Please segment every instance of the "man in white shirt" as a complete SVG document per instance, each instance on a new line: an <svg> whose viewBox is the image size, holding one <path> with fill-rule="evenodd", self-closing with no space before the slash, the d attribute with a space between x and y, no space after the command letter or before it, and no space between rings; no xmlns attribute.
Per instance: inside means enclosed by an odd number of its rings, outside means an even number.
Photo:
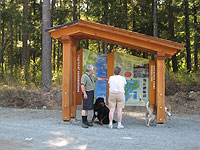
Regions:
<svg viewBox="0 0 200 150"><path fill-rule="evenodd" d="M110 109L109 118L109 128L113 128L113 118L115 110L116 105L117 107L118 118L118 122L117 129L124 128L125 127L121 124L122 116L122 109L124 108L125 104L125 90L124 90L126 83L127 85L126 81L125 77L124 77L120 75L121 69L119 67L115 67L114 70L114 74L112 77L111 75L108 82L109 84L109 105Z"/></svg>

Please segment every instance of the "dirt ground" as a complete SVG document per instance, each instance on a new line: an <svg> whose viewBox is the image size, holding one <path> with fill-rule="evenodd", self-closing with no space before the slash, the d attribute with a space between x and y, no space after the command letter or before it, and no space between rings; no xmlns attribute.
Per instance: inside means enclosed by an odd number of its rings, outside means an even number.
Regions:
<svg viewBox="0 0 200 150"><path fill-rule="evenodd" d="M191 114L200 114L200 92L194 92L192 91L188 93L184 92L179 92L172 96L166 96L166 101L173 106L172 107L173 113Z"/></svg>
<svg viewBox="0 0 200 150"><path fill-rule="evenodd" d="M1 90L0 88L0 106L4 107L19 108L25 108L40 109L57 110L61 110L62 108L62 90L52 90L48 92L37 91L33 91L19 90L2 88ZM200 114L200 91L198 92L191 91L189 92L178 92L174 95L168 96L166 96L166 101L170 104L172 105L172 111L173 113L182 114ZM143 108L127 107L126 106L125 111L144 110Z"/></svg>
<svg viewBox="0 0 200 150"><path fill-rule="evenodd" d="M62 112L61 108L62 92L61 90L53 90L49 92L16 90L10 89L0 89L0 149L5 150L11 150L15 149L20 150L56 150L54 149L63 150L69 149L84 150L106 150L104 149L113 150L119 149L134 150L196 150L200 150L200 125L200 92L179 92L172 96L167 96L165 100L172 105L173 111L172 120L168 120L165 124L159 124L155 127L145 127L145 109L132 107L127 107L123 112L123 118L122 122L126 129L116 129L116 123L113 129L108 129L106 125L102 126L102 127L97 124L87 129L83 129L81 126L81 111L79 106L77 110L77 117L67 122L62 121ZM89 112L88 119L89 121L92 117L92 112ZM116 113L114 119L117 119Z"/></svg>
<svg viewBox="0 0 200 150"><path fill-rule="evenodd" d="M117 129L115 123L113 129L107 128L107 125L101 126L97 124L87 129L81 127L81 111L77 109L77 117L69 122L62 121L62 110L28 109L21 109L0 107L0 149L3 150L48 150L96 150L137 150L200 150L200 115L195 115L175 114L172 116L172 120L168 120L165 124L160 124L155 127L145 127L145 113L136 111L132 112L123 112L123 118L122 122L125 127L124 129ZM92 112L90 112L88 117L89 121L92 117ZM115 119L117 118L115 113Z"/></svg>

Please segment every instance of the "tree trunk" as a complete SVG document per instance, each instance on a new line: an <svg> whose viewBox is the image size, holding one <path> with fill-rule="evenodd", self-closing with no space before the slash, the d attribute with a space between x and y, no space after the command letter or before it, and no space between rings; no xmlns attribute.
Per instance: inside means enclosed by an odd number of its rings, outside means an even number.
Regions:
<svg viewBox="0 0 200 150"><path fill-rule="evenodd" d="M89 3L90 2L86 1L86 6L87 4L86 11L86 18L89 22L89 16L88 18L89 10ZM87 38L86 43L86 47L85 45L86 49L89 49L89 40ZM80 14L80 1L79 3L79 14ZM80 17L79 18L80 20ZM79 15L79 16L80 16L80 15Z"/></svg>
<svg viewBox="0 0 200 150"><path fill-rule="evenodd" d="M137 12L136 11L136 7L133 1L132 14L132 31L136 31L136 16ZM136 55L136 51L133 49L131 49L132 55Z"/></svg>
<svg viewBox="0 0 200 150"><path fill-rule="evenodd" d="M28 71L29 67L29 54L28 39L28 6L29 0L24 0L23 3L23 23L22 36L23 46L22 61L22 66L25 72L25 76L26 84L28 83L29 79L29 75Z"/></svg>
<svg viewBox="0 0 200 150"><path fill-rule="evenodd" d="M36 78L36 51L34 48L32 52L33 54L32 53L33 57L32 55L33 61L33 72L32 75L33 73L32 81L35 82ZM33 0L33 15L35 16L36 14L36 0ZM36 42L33 42L33 46L35 49L36 46ZM35 36L32 37L33 41L35 41L36 40ZM33 17L34 18L33 20L34 24L36 21L35 17ZM31 32L34 32L35 35L35 30Z"/></svg>
<svg viewBox="0 0 200 150"><path fill-rule="evenodd" d="M2 28L1 30L1 0L0 1L0 68L2 68L1 64L2 66L3 64L2 63L3 59L3 55L2 46L2 40L1 36L2 38L1 32ZM2 73L2 72L1 71L1 73Z"/></svg>
<svg viewBox="0 0 200 150"><path fill-rule="evenodd" d="M23 23L22 36L23 46L22 61L22 66L24 66L28 63L27 62L28 57L27 59L28 44L27 41L28 43L28 28L27 30L28 25L27 23L28 17L27 19L28 15L28 2L29 1L25 0L23 2Z"/></svg>
<svg viewBox="0 0 200 150"><path fill-rule="evenodd" d="M86 40L85 48L88 49L89 49L89 40Z"/></svg>
<svg viewBox="0 0 200 150"><path fill-rule="evenodd" d="M58 42L59 49L58 47L57 52L57 71L59 71L60 67L60 58L62 58L60 55L60 48L62 51L62 43L60 42Z"/></svg>
<svg viewBox="0 0 200 150"><path fill-rule="evenodd" d="M104 24L108 24L108 2L104 1L103 0L104 4L103 2L104 8L104 16L103 14L104 22L103 20ZM104 42L102 42L102 45L103 53L107 55L108 47L107 49L108 44Z"/></svg>
<svg viewBox="0 0 200 150"><path fill-rule="evenodd" d="M52 47L53 53L53 62L52 67L53 65L53 70L55 73L56 67L56 40L55 39L51 41L52 43L52 45L53 49ZM53 21L54 18L53 17L55 14L55 2L57 1L53 0L52 0L52 4L51 15L51 26L53 27L54 26L53 23L54 19Z"/></svg>
<svg viewBox="0 0 200 150"><path fill-rule="evenodd" d="M188 0L184 0L185 10L185 25L186 39L186 49L187 55L186 59L187 67L187 71L190 72L191 70L191 54L190 39L190 35L189 20L189 11Z"/></svg>
<svg viewBox="0 0 200 150"><path fill-rule="evenodd" d="M127 4L127 0L124 0L124 22L125 26L124 26L127 31L128 28L128 13Z"/></svg>
<svg viewBox="0 0 200 150"><path fill-rule="evenodd" d="M153 10L153 35L154 37L158 37L157 21L157 0L153 0L152 4ZM155 55L152 54L152 58L151 56L152 60L155 60Z"/></svg>
<svg viewBox="0 0 200 150"><path fill-rule="evenodd" d="M56 40L54 38L53 43L53 69L54 73L56 69L56 61L55 63L56 57Z"/></svg>
<svg viewBox="0 0 200 150"><path fill-rule="evenodd" d="M134 4L133 3L132 14L132 31L136 31L136 14L135 10L136 8Z"/></svg>
<svg viewBox="0 0 200 150"><path fill-rule="evenodd" d="M169 15L168 14L169 19L168 17L169 23L169 28L170 36L170 40L175 41L174 30L174 18L173 11L172 0L169 0L169 7L168 11ZM177 60L176 53L173 57L172 55L172 64L173 72L177 72L178 70L177 64Z"/></svg>
<svg viewBox="0 0 200 150"><path fill-rule="evenodd" d="M76 21L77 19L77 0L73 0L73 21Z"/></svg>
<svg viewBox="0 0 200 150"><path fill-rule="evenodd" d="M2 54L2 50L1 49L2 45L1 41L2 43L1 38L1 31L0 33L0 65L1 67L1 62L2 62L1 58ZM0 23L1 21L1 0L0 1ZM1 22L0 24L0 32L1 30Z"/></svg>
<svg viewBox="0 0 200 150"><path fill-rule="evenodd" d="M197 25L198 27L197 16L197 7L195 2L193 6L194 20L195 29L194 40L194 61L195 65L194 68L195 66L195 71L198 71L198 44L199 46L198 41L198 33L197 32L198 30Z"/></svg>
<svg viewBox="0 0 200 150"><path fill-rule="evenodd" d="M101 45L100 47L101 42L99 41L97 41L98 47L98 51L100 54L101 49Z"/></svg>
<svg viewBox="0 0 200 150"><path fill-rule="evenodd" d="M1 71L2 77L4 74L4 69L3 64L4 66L4 61L3 57L4 55L4 51L8 38L8 34L11 29L10 30L11 26L10 28L11 24L11 22L10 22L7 27L6 35L5 36L5 40L4 37L4 24L3 22L2 35L2 49L1 47L2 53L2 60Z"/></svg>
<svg viewBox="0 0 200 150"><path fill-rule="evenodd" d="M51 56L51 39L50 35L45 32L46 29L50 28L51 24L51 15L50 4L50 0L45 0L43 1L42 10L42 89L46 91L47 91L51 89L52 81L52 73Z"/></svg>
<svg viewBox="0 0 200 150"><path fill-rule="evenodd" d="M153 4L154 8L154 12L153 14L154 22L153 24L154 28L154 33L153 31L154 35L153 33L154 37L158 37L158 33L157 24L157 0L154 0L154 4L153 2L154 6Z"/></svg>
<svg viewBox="0 0 200 150"><path fill-rule="evenodd" d="M13 28L14 30L13 25L13 19L11 22L11 26L10 30L11 28L10 33L10 41L11 41L9 53L9 58L8 56L9 60L10 72L10 77L9 79L10 81L9 80L10 84L11 86L13 82L13 64L14 66L13 61L13 55L14 41L13 34L14 36L13 32Z"/></svg>

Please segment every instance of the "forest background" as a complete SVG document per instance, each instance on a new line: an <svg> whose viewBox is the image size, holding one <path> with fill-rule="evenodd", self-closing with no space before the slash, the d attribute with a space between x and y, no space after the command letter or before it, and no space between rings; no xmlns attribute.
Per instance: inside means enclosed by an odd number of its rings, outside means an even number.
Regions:
<svg viewBox="0 0 200 150"><path fill-rule="evenodd" d="M51 39L50 35L46 34L45 30L52 27L81 19L101 23L128 30L181 43L185 45L185 49L178 54L166 59L166 94L175 94L178 90L193 91L200 91L200 28L200 0L0 0L0 83L1 87L13 87L23 89L43 89L47 91L54 88L61 89L62 85L62 43L57 40ZM114 50L123 52L140 57L152 59L157 59L153 55L143 52L113 44L92 40L79 40L78 49L83 48L102 53L108 53Z"/></svg>

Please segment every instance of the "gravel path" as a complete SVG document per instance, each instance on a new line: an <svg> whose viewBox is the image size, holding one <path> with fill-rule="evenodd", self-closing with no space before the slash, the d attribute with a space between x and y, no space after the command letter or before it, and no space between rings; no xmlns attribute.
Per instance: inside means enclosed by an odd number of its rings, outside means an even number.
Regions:
<svg viewBox="0 0 200 150"><path fill-rule="evenodd" d="M200 115L173 115L172 120L156 127L145 127L144 113L140 112L123 112L123 123L126 129L108 129L106 125L102 127L96 124L92 127L85 129L81 128L81 112L77 110L77 118L67 122L62 122L62 111L23 109L16 109L0 107L0 150L14 150L12 149L21 150L56 150L54 149L63 150L75 149L90 150L200 150ZM90 113L91 118L92 113Z"/></svg>

